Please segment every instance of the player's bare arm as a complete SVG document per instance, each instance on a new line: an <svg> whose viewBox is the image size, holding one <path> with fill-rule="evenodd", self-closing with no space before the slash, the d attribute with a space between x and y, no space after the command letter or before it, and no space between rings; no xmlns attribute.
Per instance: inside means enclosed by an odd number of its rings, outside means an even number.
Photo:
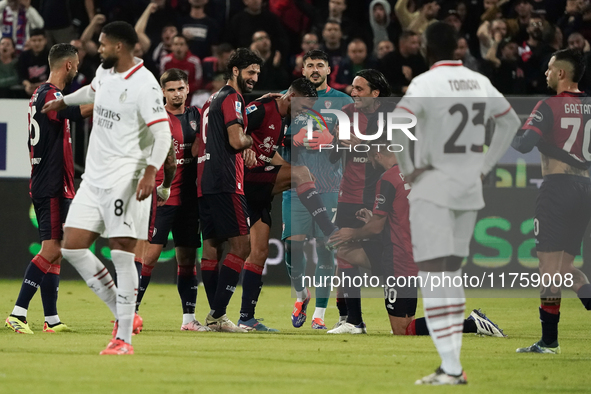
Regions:
<svg viewBox="0 0 591 394"><path fill-rule="evenodd" d="M57 99L48 102L44 105L41 112L43 113L47 113L51 111L59 111L64 109L68 106L64 103L63 99Z"/></svg>
<svg viewBox="0 0 591 394"><path fill-rule="evenodd" d="M232 147L233 148L238 151L242 151L252 146L253 141L251 136L244 133L242 125L238 124L234 124L227 128L228 134L229 142Z"/></svg>
<svg viewBox="0 0 591 394"><path fill-rule="evenodd" d="M150 196L155 186L155 177L158 171L156 167L149 165L146 169L144 175L140 180L137 187L136 194L136 198L138 201L142 201Z"/></svg>
<svg viewBox="0 0 591 394"><path fill-rule="evenodd" d="M87 118L91 116L93 113L94 108L94 104L84 104L86 105L81 105L80 108L81 114L83 118Z"/></svg>
<svg viewBox="0 0 591 394"><path fill-rule="evenodd" d="M257 162L256 155L256 154L253 150L248 148L242 151L243 161L244 159L244 164L247 168L251 168L255 166Z"/></svg>
<svg viewBox="0 0 591 394"><path fill-rule="evenodd" d="M164 177L162 184L157 186L157 197L158 199L157 206L163 206L167 201L170 195L170 191L171 185L175 175L177 167L176 160L176 156L173 143L172 143L166 159L163 165Z"/></svg>
<svg viewBox="0 0 591 394"><path fill-rule="evenodd" d="M339 230L329 239L329 243L339 245L348 241L359 240L381 233L386 222L387 217L375 213L363 227L359 228L343 228Z"/></svg>

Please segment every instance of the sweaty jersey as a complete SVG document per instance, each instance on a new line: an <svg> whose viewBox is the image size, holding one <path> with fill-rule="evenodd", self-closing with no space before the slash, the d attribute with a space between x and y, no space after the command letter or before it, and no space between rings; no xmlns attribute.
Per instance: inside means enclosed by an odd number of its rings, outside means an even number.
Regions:
<svg viewBox="0 0 591 394"><path fill-rule="evenodd" d="M297 152L292 152L292 165L302 165L307 166L316 179L315 183L318 192L323 193L338 192L342 176L342 169L341 162L331 163L329 159L329 153L325 151L313 150L292 147L292 150L297 149ZM317 91L318 96L312 109L320 114L322 109L341 109L346 105L352 103L353 99L349 96L328 86L327 89ZM307 128L308 119L311 114L299 114L293 118L286 134L291 135L295 135L303 128ZM322 114L330 133L334 134L334 129L337 122L336 116L331 114ZM294 197L296 191L292 191ZM312 124L316 124L315 119Z"/></svg>
<svg viewBox="0 0 591 394"><path fill-rule="evenodd" d="M377 184L373 213L379 215L387 217L387 221L382 232L383 248L383 255L382 260L383 264L394 264L394 271L396 276L406 276L417 275L419 269L414 262L412 250L409 216L409 203L408 198L410 185L404 182L404 178L399 169L398 165L395 165L383 173Z"/></svg>
<svg viewBox="0 0 591 394"><path fill-rule="evenodd" d="M201 117L198 107L186 107L183 114L174 115L167 111L171 127L172 141L177 165L175 175L171 186L170 195L165 205L171 205L176 206L188 203L194 203L197 196L196 185L196 168L191 151L192 145L195 140ZM162 167L156 175L156 185L160 185L164 179L164 170Z"/></svg>
<svg viewBox="0 0 591 394"><path fill-rule="evenodd" d="M44 114L40 112L45 103L63 97L60 89L49 83L44 83L35 90L29 102L28 122L29 138L28 142L31 164L30 196L34 198L55 197L73 198L75 194L74 189L74 169L69 120L77 121L83 119L79 107L70 107L58 112L54 111Z"/></svg>
<svg viewBox="0 0 591 394"><path fill-rule="evenodd" d="M249 133L253 139L253 145L251 149L255 152L257 159L256 167L269 165L279 146L283 142L284 136L284 126L282 123L282 118L279 112L276 100L273 97L260 100L255 100L247 105L246 112L248 119Z"/></svg>
<svg viewBox="0 0 591 394"><path fill-rule="evenodd" d="M340 187L338 201L344 203L362 204L366 206L372 205L374 201L376 184L378 180L383 172L381 168L377 169L369 162L367 152L345 151L345 164L344 172ZM378 129L378 120L381 113L385 125L386 119L386 114L394 111L395 103L386 103L385 99L380 99L382 104L372 113L366 113L356 109L355 104L349 104L342 109L347 114L351 121L351 128L353 124L354 113L358 113L358 128L361 133L371 135L375 134ZM353 129L350 135L354 135Z"/></svg>
<svg viewBox="0 0 591 394"><path fill-rule="evenodd" d="M591 122L591 99L583 93L562 92L561 94L539 101L524 125L522 129L530 129L539 134L541 138L537 145L540 152L548 156L580 169L588 169L591 164Z"/></svg>
<svg viewBox="0 0 591 394"><path fill-rule="evenodd" d="M96 187L107 189L124 180L137 179L141 177L152 151L154 138L148 127L159 122L167 122L168 118L163 105L163 96L161 88L152 73L143 66L143 61L136 58L136 66L123 73L118 73L112 68L107 70L100 66L90 86L95 92L93 120L93 128L90 137L83 180Z"/></svg>
<svg viewBox="0 0 591 394"><path fill-rule="evenodd" d="M198 196L209 194L227 193L244 194L244 163L242 154L230 145L227 128L235 124L240 124L246 133L248 122L243 97L232 86L226 85L209 97L202 109L201 132L198 136L199 145L197 170L198 174Z"/></svg>
<svg viewBox="0 0 591 394"><path fill-rule="evenodd" d="M410 113L415 115L417 119L415 130L414 162L416 168L434 167L425 172L416 180L409 198L426 200L438 205L459 210L476 210L485 206L482 194L481 173L484 163L485 126L489 118L506 115L511 110L511 106L486 77L463 66L461 61L443 61L434 64L430 70L414 78L406 93L397 106L396 113ZM398 142L396 138L408 138L400 133L394 138L394 143ZM406 170L399 161L403 174Z"/></svg>

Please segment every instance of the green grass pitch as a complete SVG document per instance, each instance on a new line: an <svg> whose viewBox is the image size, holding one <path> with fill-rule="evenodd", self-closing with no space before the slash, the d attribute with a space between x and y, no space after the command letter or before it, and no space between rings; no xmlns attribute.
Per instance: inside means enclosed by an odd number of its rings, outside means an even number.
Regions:
<svg viewBox="0 0 591 394"><path fill-rule="evenodd" d="M176 286L151 284L140 311L144 321L144 332L133 338L135 356L98 356L109 341L112 328L110 310L80 281L62 281L58 305L60 318L76 331L72 333L48 334L42 332L43 316L39 295L32 300L28 318L35 335L19 335L6 328L0 329L0 392L41 393L282 393L424 393L456 392L493 393L581 393L590 391L591 345L589 338L590 316L577 299L564 299L559 332L562 355L515 354L515 348L529 345L539 339L540 327L538 312L539 301L535 299L467 299L467 311L480 307L509 335L508 339L484 337L467 334L463 337L462 361L470 384L462 387L414 387L414 381L431 372L438 366L439 359L430 337L392 337L382 299L363 300L364 316L369 335L328 336L325 332L310 329L310 320L300 330L291 327L290 314L294 303L288 287L264 287L256 313L267 325L282 330L279 334L248 333L240 334L180 332L181 310ZM11 312L21 281L0 281L0 294L2 319ZM200 286L196 315L202 322L207 312L205 292ZM241 291L239 287L227 311L231 319L237 322ZM327 312L327 325L334 324L338 314L332 299ZM422 307L419 302L418 316L422 316Z"/></svg>

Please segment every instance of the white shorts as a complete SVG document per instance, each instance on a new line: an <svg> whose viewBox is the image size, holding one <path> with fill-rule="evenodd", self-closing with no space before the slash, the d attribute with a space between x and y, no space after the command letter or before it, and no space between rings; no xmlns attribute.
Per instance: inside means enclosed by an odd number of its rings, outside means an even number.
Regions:
<svg viewBox="0 0 591 394"><path fill-rule="evenodd" d="M418 199L410 201L410 211L409 215L414 258L415 262L421 262L437 258L451 256L467 257L469 253L469 246L473 233L477 216L477 210L454 210L440 206L425 200Z"/></svg>
<svg viewBox="0 0 591 394"><path fill-rule="evenodd" d="M138 179L121 182L109 189L103 189L95 187L83 181L71 204L64 227L78 228L101 234L105 237L111 238L118 237L128 237L146 241L148 234L150 209L152 196L140 202L135 198Z"/></svg>

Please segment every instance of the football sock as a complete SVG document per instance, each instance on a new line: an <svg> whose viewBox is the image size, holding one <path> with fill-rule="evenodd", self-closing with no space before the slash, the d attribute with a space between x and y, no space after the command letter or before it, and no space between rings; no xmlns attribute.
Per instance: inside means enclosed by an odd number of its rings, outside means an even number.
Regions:
<svg viewBox="0 0 591 394"><path fill-rule="evenodd" d="M461 339L463 328L462 322L465 308L465 298L463 298L463 288L447 287L440 287L432 288L427 285L428 272L424 271L419 271L419 275L422 279L421 281L426 324L427 324L433 341L442 360L441 367L445 373L456 376L462 373L460 358ZM461 270L453 272L447 272L445 274L453 277L460 274Z"/></svg>
<svg viewBox="0 0 591 394"><path fill-rule="evenodd" d="M337 290L337 292L336 305L339 312L339 316L342 318L342 317L346 317L348 313L347 308L346 302L343 296L343 290L340 286Z"/></svg>
<svg viewBox="0 0 591 394"><path fill-rule="evenodd" d="M315 182L307 182L299 185L296 189L298 197L306 209L307 209L326 237L330 236L337 227L332 222L322 199L315 186Z"/></svg>
<svg viewBox="0 0 591 394"><path fill-rule="evenodd" d="M60 266L54 264L45 276L40 286L41 297L45 316L48 323L55 324L50 322L47 318L59 315L57 314L57 304L59 285L59 278Z"/></svg>
<svg viewBox="0 0 591 394"><path fill-rule="evenodd" d="M263 267L247 262L244 265L244 273L242 285L243 289L242 301L240 313L240 320L245 321L254 318L256 305L263 285L262 278Z"/></svg>
<svg viewBox="0 0 591 394"><path fill-rule="evenodd" d="M577 295L586 309L591 311L591 284L585 284L578 289Z"/></svg>
<svg viewBox="0 0 591 394"><path fill-rule="evenodd" d="M196 301L197 297L197 285L198 287L196 272L196 266L194 265L187 266L179 265L177 272L177 287L179 295L181 299L183 314L195 314Z"/></svg>
<svg viewBox="0 0 591 394"><path fill-rule="evenodd" d="M291 280L292 286L296 292L300 292L304 291L303 275L305 271L305 261L303 248L304 244L304 241L300 241L286 240L286 256L285 254L287 270Z"/></svg>
<svg viewBox="0 0 591 394"><path fill-rule="evenodd" d="M209 305L211 310L213 308L213 303L215 295L217 288L219 275L218 264L218 260L202 259L201 262L201 271L202 279Z"/></svg>
<svg viewBox="0 0 591 394"><path fill-rule="evenodd" d="M541 341L543 346L548 347L554 347L558 346L558 325L560 317L560 305L551 305L553 306L542 305L539 309L539 311L542 329L542 337Z"/></svg>
<svg viewBox="0 0 591 394"><path fill-rule="evenodd" d="M413 320L407 328L405 335L415 335L420 336L429 335L429 333L425 318L421 317ZM463 326L463 333L476 333L477 329L476 322L473 320L465 319Z"/></svg>
<svg viewBox="0 0 591 394"><path fill-rule="evenodd" d="M26 269L25 274L18 297L16 301L15 305L27 310L30 302L43 280L49 268L50 264L46 259L39 255L36 255L31 261ZM13 315L18 316L26 316L26 311L24 315L16 315L13 310Z"/></svg>
<svg viewBox="0 0 591 394"><path fill-rule="evenodd" d="M132 253L120 250L111 250L111 256L116 272L118 280L117 295L117 304L118 328L116 337L130 344L132 335L136 301L138 286L138 281L137 270L134 263L134 254Z"/></svg>
<svg viewBox="0 0 591 394"><path fill-rule="evenodd" d="M62 254L78 272L85 281L90 289L102 300L106 303L117 320L117 308L116 304L117 294L117 289L113 280L107 269L99 259L88 249L62 249Z"/></svg>
<svg viewBox="0 0 591 394"><path fill-rule="evenodd" d="M351 265L345 260L337 258L338 269L343 278L342 287L343 294L346 304L346 308L348 313L346 322L355 325L362 323L361 299L361 289L353 285L356 283L355 278L360 277L359 268Z"/></svg>
<svg viewBox="0 0 591 394"><path fill-rule="evenodd" d="M45 322L47 322L49 327L53 327L60 323L60 319L58 315L54 315L52 316L45 316Z"/></svg>
<svg viewBox="0 0 591 394"><path fill-rule="evenodd" d="M194 313L192 314L183 314L183 321L182 325L185 325L191 322L196 320L195 314Z"/></svg>
<svg viewBox="0 0 591 394"><path fill-rule="evenodd" d="M320 307L316 307L313 315L313 319L318 318L324 320L326 309L327 308Z"/></svg>
<svg viewBox="0 0 591 394"><path fill-rule="evenodd" d="M317 240L316 249L318 257L318 262L316 266L315 274L316 290L315 288L316 304L316 308L327 308L328 302L330 295L330 287L331 279L335 271L335 261L334 252L327 250L323 241Z"/></svg>
<svg viewBox="0 0 591 394"><path fill-rule="evenodd" d="M136 303L136 312L138 311L141 304L141 302L149 284L151 279L151 274L155 266L143 265L141 272L139 283L138 292Z"/></svg>
<svg viewBox="0 0 591 394"><path fill-rule="evenodd" d="M134 261L138 275L138 278L140 278L143 267L143 259L141 258L136 257L135 256Z"/></svg>
<svg viewBox="0 0 591 394"><path fill-rule="evenodd" d="M212 317L216 319L226 314L226 309L239 281L240 273L245 262L242 258L230 253L228 253L225 258L222 265L219 276L218 285L215 296L211 313Z"/></svg>

